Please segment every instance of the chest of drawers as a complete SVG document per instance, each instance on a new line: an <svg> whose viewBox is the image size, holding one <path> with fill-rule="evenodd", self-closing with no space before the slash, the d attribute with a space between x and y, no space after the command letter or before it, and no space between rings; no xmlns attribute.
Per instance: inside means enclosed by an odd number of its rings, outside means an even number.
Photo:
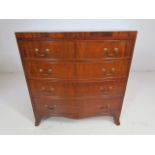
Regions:
<svg viewBox="0 0 155 155"><path fill-rule="evenodd" d="M16 35L21 58L28 87L34 113L36 126L38 125L43 117L54 116L62 116L72 118L81 118L93 116L104 115L112 116L116 125L120 124L119 120L127 82L137 32L133 31L123 31L121 32L50 32L17 32Z"/></svg>

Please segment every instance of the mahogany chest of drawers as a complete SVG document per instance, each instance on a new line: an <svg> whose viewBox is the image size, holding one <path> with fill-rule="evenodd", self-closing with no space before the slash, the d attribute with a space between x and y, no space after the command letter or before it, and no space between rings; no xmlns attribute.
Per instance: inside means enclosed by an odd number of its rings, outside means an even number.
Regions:
<svg viewBox="0 0 155 155"><path fill-rule="evenodd" d="M62 116L72 118L81 118L100 115L100 116L105 115L112 116L116 125L120 124L119 118L125 93L126 86L136 38L137 31L127 31L117 32L112 32L36 32L17 32L16 36L26 79L30 95L35 118L35 125L38 125L43 117L54 116Z"/></svg>

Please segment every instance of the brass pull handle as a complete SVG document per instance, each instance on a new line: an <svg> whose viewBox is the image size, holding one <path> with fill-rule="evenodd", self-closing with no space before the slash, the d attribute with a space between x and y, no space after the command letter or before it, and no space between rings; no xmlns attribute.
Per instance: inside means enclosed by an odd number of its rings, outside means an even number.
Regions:
<svg viewBox="0 0 155 155"><path fill-rule="evenodd" d="M113 67L112 67L110 71L105 69L106 68L102 68L102 72L106 75L111 75L115 74L116 69Z"/></svg>
<svg viewBox="0 0 155 155"><path fill-rule="evenodd" d="M45 51L47 53L49 53L50 49L46 48Z"/></svg>
<svg viewBox="0 0 155 155"><path fill-rule="evenodd" d="M114 87L110 86L108 87L108 91L111 91L113 88Z"/></svg>
<svg viewBox="0 0 155 155"><path fill-rule="evenodd" d="M102 111L100 112L107 114L109 110L109 109L108 105L103 105L98 108Z"/></svg>
<svg viewBox="0 0 155 155"><path fill-rule="evenodd" d="M114 56L118 56L119 54L119 49L118 48L114 48Z"/></svg>
<svg viewBox="0 0 155 155"><path fill-rule="evenodd" d="M113 67L112 66L111 71L112 74L115 73L115 68Z"/></svg>
<svg viewBox="0 0 155 155"><path fill-rule="evenodd" d="M102 68L102 72L105 73L106 71L106 69L104 68Z"/></svg>
<svg viewBox="0 0 155 155"><path fill-rule="evenodd" d="M106 105L98 107L102 110L107 110L108 108L108 106Z"/></svg>
<svg viewBox="0 0 155 155"><path fill-rule="evenodd" d="M114 48L114 53L109 52L109 49L107 48L105 48L103 49L106 56L107 57L113 57L118 55L119 51L119 49L118 48Z"/></svg>
<svg viewBox="0 0 155 155"><path fill-rule="evenodd" d="M51 111L54 111L56 107L56 105L51 106L47 105L45 105L45 109L46 108Z"/></svg>
<svg viewBox="0 0 155 155"><path fill-rule="evenodd" d="M51 93L54 93L55 92L55 88L51 87L50 90Z"/></svg>
<svg viewBox="0 0 155 155"><path fill-rule="evenodd" d="M119 50L119 49L115 47L114 50L115 54L118 54Z"/></svg>
<svg viewBox="0 0 155 155"><path fill-rule="evenodd" d="M111 70L106 73L106 75L114 75L116 70L113 66L111 69Z"/></svg>
<svg viewBox="0 0 155 155"><path fill-rule="evenodd" d="M105 93L109 92L114 88L111 86L107 87L109 88L100 87L100 92Z"/></svg>
<svg viewBox="0 0 155 155"><path fill-rule="evenodd" d="M43 86L42 88L41 86L41 90L45 92L52 93L56 92L55 91L55 88L51 87L49 90L45 90L47 89Z"/></svg>
<svg viewBox="0 0 155 155"><path fill-rule="evenodd" d="M108 52L108 48L105 48L103 49L105 53Z"/></svg>
<svg viewBox="0 0 155 155"><path fill-rule="evenodd" d="M50 50L48 48L44 50L46 51L44 53L40 53L39 49L37 48L35 48L35 56L38 57L47 57L49 53Z"/></svg>
<svg viewBox="0 0 155 155"><path fill-rule="evenodd" d="M44 86L40 88L42 89L40 90L45 91L45 87Z"/></svg>
<svg viewBox="0 0 155 155"><path fill-rule="evenodd" d="M100 91L103 92L105 92L105 88L104 87L100 87Z"/></svg>
<svg viewBox="0 0 155 155"><path fill-rule="evenodd" d="M47 71L44 71L44 69L39 69L39 72L43 75L48 76L52 74L52 69L48 69Z"/></svg>

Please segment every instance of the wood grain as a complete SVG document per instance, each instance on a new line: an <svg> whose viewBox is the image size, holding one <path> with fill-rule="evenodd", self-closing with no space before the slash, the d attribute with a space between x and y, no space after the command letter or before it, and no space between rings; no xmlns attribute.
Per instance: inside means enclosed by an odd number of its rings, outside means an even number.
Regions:
<svg viewBox="0 0 155 155"><path fill-rule="evenodd" d="M16 36L21 58L25 76L27 83L35 117L35 125L38 125L43 117L54 116L61 116L73 118L81 118L100 115L108 115L113 117L116 125L120 125L120 116L124 97L134 48L137 32L135 31L113 31L109 32L17 32Z"/></svg>

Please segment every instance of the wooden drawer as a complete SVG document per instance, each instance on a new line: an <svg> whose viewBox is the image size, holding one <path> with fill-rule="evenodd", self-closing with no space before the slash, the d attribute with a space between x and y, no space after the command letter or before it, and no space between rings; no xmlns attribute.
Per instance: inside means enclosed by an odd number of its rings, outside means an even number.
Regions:
<svg viewBox="0 0 155 155"><path fill-rule="evenodd" d="M79 118L91 116L100 115L112 115L113 113L113 111L118 110L118 109L121 105L120 106L121 101L121 98L113 98L109 99L95 98L75 99L54 99L50 97L41 97L43 98L38 98L34 100L35 102L35 106L38 112L45 114L43 115L62 116L71 117L75 118Z"/></svg>
<svg viewBox="0 0 155 155"><path fill-rule="evenodd" d="M36 97L43 96L47 96L62 97L66 97L73 96L71 97L75 96L75 88L73 83L69 82L54 82L47 80L29 80L30 86L32 91L32 95Z"/></svg>
<svg viewBox="0 0 155 155"><path fill-rule="evenodd" d="M39 97L40 96L50 96L62 98L67 97L76 97L95 96L110 96L108 97L122 95L124 88L126 80L122 80L122 79L120 80L112 80L101 82L55 82L39 80L29 80L29 81L33 96Z"/></svg>
<svg viewBox="0 0 155 155"><path fill-rule="evenodd" d="M21 41L19 42L21 53L23 58L36 58L36 59L40 58L44 58L44 59L48 58L57 59L74 58L74 42L70 41Z"/></svg>
<svg viewBox="0 0 155 155"><path fill-rule="evenodd" d="M35 106L37 111L45 115L60 116L77 117L78 117L78 112L80 107L76 104L75 99L54 99L51 97L41 97L39 98L35 98L34 100Z"/></svg>
<svg viewBox="0 0 155 155"><path fill-rule="evenodd" d="M82 62L80 63L61 63L57 62L53 63L48 61L27 61L25 64L27 76L30 78L52 78L69 79L74 78L78 79L101 78L109 78L126 77L128 72L129 66L129 60L112 60L110 61L106 61L98 63L97 62L93 63Z"/></svg>
<svg viewBox="0 0 155 155"><path fill-rule="evenodd" d="M115 111L117 111L121 106L121 104L122 98L117 98L105 99L99 98L96 98L92 99L88 99L80 100L81 106L80 112L79 115L81 117L86 117L100 115L113 115Z"/></svg>
<svg viewBox="0 0 155 155"><path fill-rule="evenodd" d="M112 80L101 82L55 82L40 80L29 80L29 81L33 96L45 96L64 97L70 97L68 96L74 97L93 96L110 96L108 97L122 95L124 89L125 83L126 80L122 80L122 79L120 80Z"/></svg>
<svg viewBox="0 0 155 155"><path fill-rule="evenodd" d="M126 48L126 41L78 41L76 45L77 45L76 56L78 58L88 59L92 59L99 58L97 59L106 58L117 58L130 56L131 55L127 55L125 48Z"/></svg>
<svg viewBox="0 0 155 155"><path fill-rule="evenodd" d="M71 78L75 77L75 66L70 63L54 63L47 61L27 61L25 64L26 69L26 73L29 78L41 78L45 79L52 78L52 79L59 78Z"/></svg>
<svg viewBox="0 0 155 155"><path fill-rule="evenodd" d="M76 64L76 72L77 78L89 79L90 78L112 78L123 77L127 77L127 75L129 67L129 60L112 60L110 61L106 61L90 63L80 63Z"/></svg>
<svg viewBox="0 0 155 155"><path fill-rule="evenodd" d="M126 80L106 80L108 81L98 82L80 82L76 84L75 89L76 96L82 97L81 98L86 96L91 97L95 96L98 97L109 97L118 96L122 95L124 89L125 83Z"/></svg>

